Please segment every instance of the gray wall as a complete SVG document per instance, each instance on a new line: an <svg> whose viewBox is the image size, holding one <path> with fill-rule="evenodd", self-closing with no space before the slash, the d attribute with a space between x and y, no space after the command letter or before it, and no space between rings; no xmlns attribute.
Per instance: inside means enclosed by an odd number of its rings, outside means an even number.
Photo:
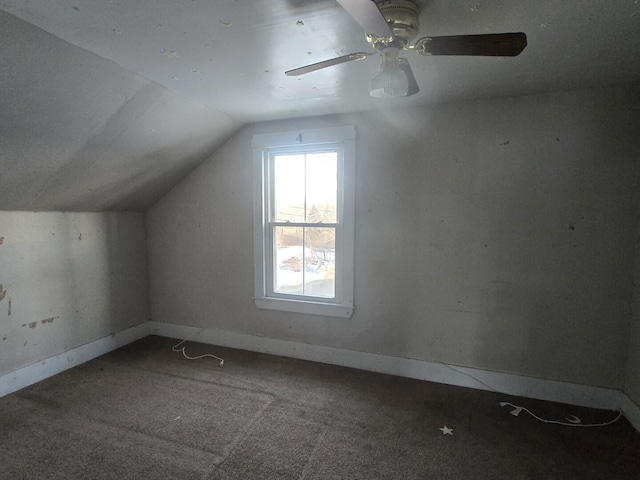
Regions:
<svg viewBox="0 0 640 480"><path fill-rule="evenodd" d="M635 272L634 283L634 288L633 311L631 337L629 348L626 376L625 391L632 400L640 407L640 225L639 223L636 244Z"/></svg>
<svg viewBox="0 0 640 480"><path fill-rule="evenodd" d="M605 387L623 388L630 329L633 267L638 212L640 141L637 132L640 90L622 87L480 101L411 110L399 110L251 125L243 129L149 211L147 217L152 319L156 321L199 326L272 338L468 366ZM355 314L349 320L256 310L253 301L252 198L251 194L251 134L294 129L351 124L357 127Z"/></svg>
<svg viewBox="0 0 640 480"><path fill-rule="evenodd" d="M8 372L141 323L148 321L148 279L146 243L143 213L37 213L0 211L0 285L0 374Z"/></svg>

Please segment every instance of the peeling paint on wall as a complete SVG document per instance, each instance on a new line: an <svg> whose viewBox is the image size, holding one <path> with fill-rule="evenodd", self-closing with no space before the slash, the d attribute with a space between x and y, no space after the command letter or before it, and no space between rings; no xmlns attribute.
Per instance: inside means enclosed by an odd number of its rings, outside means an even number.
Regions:
<svg viewBox="0 0 640 480"><path fill-rule="evenodd" d="M29 328L34 329L38 326L39 321L35 321L27 323L21 325L22 327L26 327L28 326ZM56 317L51 317L43 319L39 322L42 324L52 323L56 319L60 317L58 316L54 316Z"/></svg>
<svg viewBox="0 0 640 480"><path fill-rule="evenodd" d="M4 241L4 237L0 237L0 245L2 245Z"/></svg>
<svg viewBox="0 0 640 480"><path fill-rule="evenodd" d="M7 292L6 289L5 291L2 284L0 284L0 300L1 302L4 298Z"/></svg>

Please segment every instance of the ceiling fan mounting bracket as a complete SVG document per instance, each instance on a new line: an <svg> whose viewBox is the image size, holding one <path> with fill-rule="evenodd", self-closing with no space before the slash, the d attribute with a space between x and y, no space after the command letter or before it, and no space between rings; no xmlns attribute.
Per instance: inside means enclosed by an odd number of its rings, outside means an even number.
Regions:
<svg viewBox="0 0 640 480"><path fill-rule="evenodd" d="M378 50L382 50L388 47L404 48L417 36L419 29L419 9L413 1L407 0L384 0L376 4L379 10L386 20L392 33L393 37L380 37L366 33L366 40Z"/></svg>
<svg viewBox="0 0 640 480"><path fill-rule="evenodd" d="M412 48L421 54L427 56L431 55L431 53L427 50L427 46L432 40L431 38L425 37L420 39L416 42L416 43Z"/></svg>

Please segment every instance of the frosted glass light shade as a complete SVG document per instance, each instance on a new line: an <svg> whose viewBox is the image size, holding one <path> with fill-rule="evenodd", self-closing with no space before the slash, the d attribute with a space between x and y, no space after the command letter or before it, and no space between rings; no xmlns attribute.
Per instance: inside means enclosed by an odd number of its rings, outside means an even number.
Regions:
<svg viewBox="0 0 640 480"><path fill-rule="evenodd" d="M407 96L408 91L408 79L406 73L396 65L388 64L382 66L378 73L372 79L370 85L370 96L377 98L395 98Z"/></svg>

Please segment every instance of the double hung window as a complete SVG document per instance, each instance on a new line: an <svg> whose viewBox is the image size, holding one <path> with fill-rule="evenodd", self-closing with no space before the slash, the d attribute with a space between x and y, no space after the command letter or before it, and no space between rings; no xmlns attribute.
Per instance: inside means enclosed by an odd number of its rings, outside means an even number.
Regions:
<svg viewBox="0 0 640 480"><path fill-rule="evenodd" d="M253 137L252 144L254 151L254 243L255 299L257 307L262 308L335 316L350 317L353 309L354 177L355 147L355 129L351 127L330 128L257 135Z"/></svg>

